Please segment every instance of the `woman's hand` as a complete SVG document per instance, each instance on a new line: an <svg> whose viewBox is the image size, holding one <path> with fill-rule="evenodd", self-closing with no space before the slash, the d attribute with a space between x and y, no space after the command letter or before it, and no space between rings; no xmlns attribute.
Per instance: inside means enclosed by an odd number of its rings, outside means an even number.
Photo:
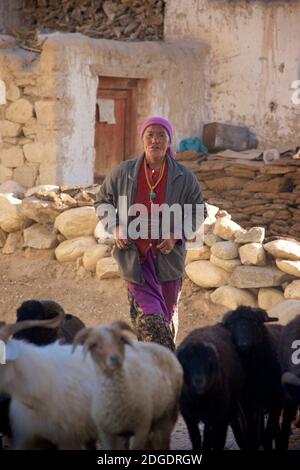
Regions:
<svg viewBox="0 0 300 470"><path fill-rule="evenodd" d="M169 254L173 249L176 243L176 239L175 239L173 234L170 235L172 236L168 239L164 239L159 245L157 245L158 250L159 248L161 252L163 254Z"/></svg>
<svg viewBox="0 0 300 470"><path fill-rule="evenodd" d="M114 229L114 237L116 244L119 249L128 249L131 244L131 243L127 238L127 233L126 228L125 228L122 226L116 226Z"/></svg>

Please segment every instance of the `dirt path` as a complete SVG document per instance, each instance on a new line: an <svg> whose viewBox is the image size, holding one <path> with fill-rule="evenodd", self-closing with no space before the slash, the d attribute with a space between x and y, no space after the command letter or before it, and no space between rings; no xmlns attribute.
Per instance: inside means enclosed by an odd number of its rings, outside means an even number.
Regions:
<svg viewBox="0 0 300 470"><path fill-rule="evenodd" d="M20 252L14 255L0 255L0 319L9 322L15 321L15 312L20 303L29 299L51 299L61 303L66 312L76 314L89 326L121 319L130 322L128 305L124 283L120 279L98 280L81 271L76 269L73 263L60 264L50 258L48 253L40 254ZM185 280L180 300L178 344L194 328L213 323L220 319L226 309L212 304L209 300L209 292L199 288L189 281ZM191 448L187 430L182 418L179 418L172 436L172 449L186 450ZM300 449L300 430L292 437L291 448ZM229 431L226 447L230 449L237 448L231 432Z"/></svg>

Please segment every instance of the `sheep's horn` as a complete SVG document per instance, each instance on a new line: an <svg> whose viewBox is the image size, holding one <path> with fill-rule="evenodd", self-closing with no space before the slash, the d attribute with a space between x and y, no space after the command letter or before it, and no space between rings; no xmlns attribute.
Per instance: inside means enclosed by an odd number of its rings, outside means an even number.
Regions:
<svg viewBox="0 0 300 470"><path fill-rule="evenodd" d="M295 386L300 387L300 378L296 375L290 372L285 372L282 376L281 381L283 385L286 384L292 385Z"/></svg>
<svg viewBox="0 0 300 470"><path fill-rule="evenodd" d="M40 301L44 308L45 312L50 313L60 313L64 319L65 315L65 312L61 305L54 301L50 300L43 300L41 301Z"/></svg>
<svg viewBox="0 0 300 470"><path fill-rule="evenodd" d="M122 321L115 321L110 324L110 328L117 330L119 330L124 331L122 330L128 331L134 334L136 333L133 330L126 322Z"/></svg>
<svg viewBox="0 0 300 470"><path fill-rule="evenodd" d="M46 320L27 320L13 324L9 324L5 325L0 328L0 339L5 342L13 335L18 332L28 328L36 327L40 327L55 328L59 326L64 316L64 312L62 308L60 311L57 311L57 316L53 318Z"/></svg>

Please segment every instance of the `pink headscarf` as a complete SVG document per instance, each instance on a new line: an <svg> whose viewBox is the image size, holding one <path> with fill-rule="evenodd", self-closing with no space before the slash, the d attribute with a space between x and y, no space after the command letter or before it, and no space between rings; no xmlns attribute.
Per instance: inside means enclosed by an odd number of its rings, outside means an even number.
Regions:
<svg viewBox="0 0 300 470"><path fill-rule="evenodd" d="M148 127L152 125L160 125L164 127L167 131L169 136L170 141L166 154L173 158L175 157L175 153L172 147L172 145L174 138L174 132L173 128L169 122L169 121L163 118L159 117L151 117L143 122L140 129L140 133L141 137L142 137L147 127Z"/></svg>

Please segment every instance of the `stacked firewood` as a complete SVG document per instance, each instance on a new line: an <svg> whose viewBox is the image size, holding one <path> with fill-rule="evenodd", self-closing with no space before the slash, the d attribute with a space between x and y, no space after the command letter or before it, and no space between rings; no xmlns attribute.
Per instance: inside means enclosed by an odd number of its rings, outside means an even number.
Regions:
<svg viewBox="0 0 300 470"><path fill-rule="evenodd" d="M71 32L78 32L92 37L99 38L127 40L158 40L163 38L164 6L164 0L23 0L23 12L28 27L35 27L44 32L56 30Z"/></svg>

